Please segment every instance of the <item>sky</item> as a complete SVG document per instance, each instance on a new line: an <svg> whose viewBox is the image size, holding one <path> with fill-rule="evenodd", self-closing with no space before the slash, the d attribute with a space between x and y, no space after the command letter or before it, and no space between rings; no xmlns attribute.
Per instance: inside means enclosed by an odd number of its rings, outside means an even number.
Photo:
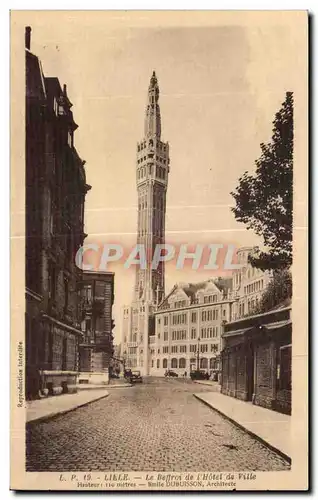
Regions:
<svg viewBox="0 0 318 500"><path fill-rule="evenodd" d="M286 91L292 90L297 74L296 38L288 24L288 18L277 16L275 22L247 22L240 16L234 18L206 16L204 25L197 27L194 15L193 22L179 22L176 16L173 22L164 23L141 13L130 19L118 13L100 13L92 19L89 13L81 16L60 13L58 17L29 15L32 34L31 50L40 57L45 76L58 76L61 85L66 84L75 120L79 127L75 134L75 145L81 158L86 159L87 182L93 187L86 197L85 220L86 243L121 243L128 251L136 242L137 212L137 194L135 176L136 143L143 138L143 128L148 86L152 71L156 71L159 83L162 126L162 139L170 143L170 170L167 196L166 241L170 243L233 244L237 247L260 243L259 239L243 225L236 222L231 210L233 199L230 194L237 186L239 177L247 170L252 172L260 151L260 143L270 141L273 118L284 100ZM109 267L115 274L115 302L113 312L115 323L115 343L120 342L121 307L131 301L134 282L134 268L124 270L122 262ZM173 263L166 265L166 293L177 281L201 281L203 271L195 271L188 267L178 271ZM211 277L205 270L204 279Z"/></svg>

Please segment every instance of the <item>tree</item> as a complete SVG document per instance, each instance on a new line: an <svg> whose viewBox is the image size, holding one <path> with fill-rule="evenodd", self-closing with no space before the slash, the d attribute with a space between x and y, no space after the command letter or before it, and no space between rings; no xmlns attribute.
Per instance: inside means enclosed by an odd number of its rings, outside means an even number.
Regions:
<svg viewBox="0 0 318 500"><path fill-rule="evenodd" d="M256 306L252 312L252 314L257 314L264 313L271 310L280 305L287 304L290 300L292 296L292 277L290 271L286 269L283 270L275 271L263 294L259 304Z"/></svg>
<svg viewBox="0 0 318 500"><path fill-rule="evenodd" d="M293 181L293 93L288 91L281 108L276 114L273 124L273 133L271 142L267 144L261 143L261 155L256 161L256 170L253 176L246 171L239 179L239 183L235 191L230 194L235 198L236 206L232 208L236 220L247 225L248 230L253 229L257 235L262 236L267 251L260 251L255 255L250 256L250 261L253 266L264 270L271 269L276 270L289 268L292 262L292 239L293 203L292 191Z"/></svg>

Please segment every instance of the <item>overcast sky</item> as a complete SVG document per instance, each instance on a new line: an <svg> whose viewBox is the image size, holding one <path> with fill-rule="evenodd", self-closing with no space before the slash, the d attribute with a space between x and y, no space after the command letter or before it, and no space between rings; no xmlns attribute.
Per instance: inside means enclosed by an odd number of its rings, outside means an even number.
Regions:
<svg viewBox="0 0 318 500"><path fill-rule="evenodd" d="M85 226L88 242L122 243L128 249L135 243L137 222L135 172L136 142L143 138L143 126L148 85L153 69L157 73L160 90L160 104L162 119L162 139L170 143L171 164L167 197L166 242L199 243L232 243L239 247L259 242L254 235L236 222L229 208L233 202L230 192L235 189L239 178L245 170L252 171L260 151L259 144L270 140L273 120L288 90L293 90L293 80L298 77L295 57L295 39L284 17L278 17L277 24L241 23L229 22L229 17L216 25L211 14L211 24L201 27L189 26L177 27L177 22L156 25L155 17L149 24L142 14L130 22L117 13L106 15L100 12L92 21L89 13L79 18L60 13L59 23L56 17L30 15L32 30L32 51L40 57L45 75L58 77L61 84L66 83L78 129L75 134L75 145L81 157L86 160L87 182L93 187L86 197ZM114 310L116 342L120 341L120 312L122 305L130 301L134 282L134 269L127 271L120 264L109 269L115 271L115 305ZM166 293L178 281L199 281L203 274L188 269L177 271L172 264L166 266Z"/></svg>

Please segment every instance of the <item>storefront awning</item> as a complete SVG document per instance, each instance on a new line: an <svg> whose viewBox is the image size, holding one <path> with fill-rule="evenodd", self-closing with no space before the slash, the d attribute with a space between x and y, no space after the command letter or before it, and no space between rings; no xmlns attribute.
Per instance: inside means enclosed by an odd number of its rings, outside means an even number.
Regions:
<svg viewBox="0 0 318 500"><path fill-rule="evenodd" d="M284 327L292 324L292 323L291 319L287 319L289 320L280 321L263 325L267 330L273 330L280 329Z"/></svg>
<svg viewBox="0 0 318 500"><path fill-rule="evenodd" d="M240 337L244 336L247 332L258 331L260 331L259 332L268 330L270 331L279 330L289 325L292 323L291 319L287 319L289 320L280 321L267 324L263 324L259 325L251 326L248 327L243 329L231 330L227 332L223 333L222 337L227 338L236 336Z"/></svg>
<svg viewBox="0 0 318 500"><path fill-rule="evenodd" d="M236 330L233 330L223 333L222 337L225 338L236 336L242 336L247 332L255 328L256 327L248 327L248 328Z"/></svg>

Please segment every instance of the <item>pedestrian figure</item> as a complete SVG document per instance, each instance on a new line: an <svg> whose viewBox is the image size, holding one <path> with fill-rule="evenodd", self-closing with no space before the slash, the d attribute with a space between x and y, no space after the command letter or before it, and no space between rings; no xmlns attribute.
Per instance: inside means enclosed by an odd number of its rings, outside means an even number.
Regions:
<svg viewBox="0 0 318 500"><path fill-rule="evenodd" d="M187 376L187 372L185 370L184 375L185 379Z"/></svg>

